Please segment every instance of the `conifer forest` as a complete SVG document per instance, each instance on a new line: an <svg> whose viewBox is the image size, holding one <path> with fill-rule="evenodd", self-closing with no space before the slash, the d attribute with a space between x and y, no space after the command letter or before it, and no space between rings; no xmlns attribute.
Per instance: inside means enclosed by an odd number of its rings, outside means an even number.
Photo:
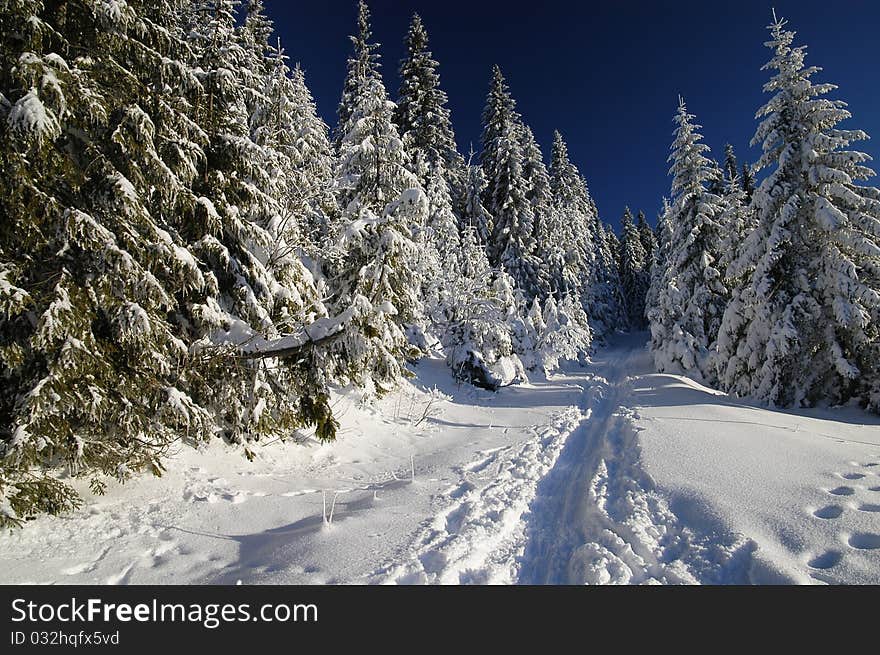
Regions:
<svg viewBox="0 0 880 655"><path fill-rule="evenodd" d="M675 87L659 111L668 122L668 160L650 162L669 189L652 207L599 207L591 192L591 154L568 148L577 125L534 131L502 66L486 69L480 141L463 149L425 19L413 13L399 63L386 58L372 31L382 17L361 0L339 14L352 37L334 119L320 112L296 47L277 38L276 4L262 0L3 0L0 17L0 561L26 563L24 574L3 573L5 582L50 581L70 570L76 581L507 583L878 583L880 577L880 193L858 120L796 33L798 16L761 10L752 17L766 38L740 47L764 54L762 107L754 107L751 159L704 143L725 136L725 125L703 126ZM168 532L168 524L245 538L215 564L191 561L195 536ZM714 508L705 514L680 512L683 497ZM808 536L794 545L766 522Z"/></svg>

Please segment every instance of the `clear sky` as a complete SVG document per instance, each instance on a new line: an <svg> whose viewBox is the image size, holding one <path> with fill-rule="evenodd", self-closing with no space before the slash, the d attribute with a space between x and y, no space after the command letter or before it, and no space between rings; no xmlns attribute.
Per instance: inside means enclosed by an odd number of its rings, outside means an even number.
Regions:
<svg viewBox="0 0 880 655"><path fill-rule="evenodd" d="M567 140L572 157L586 177L603 219L616 227L624 205L643 209L653 223L670 182L666 164L678 94L683 95L715 157L721 159L725 142L733 143L740 161L757 159L759 151L748 146L757 124L753 115L766 99L761 89L769 74L759 69L771 56L765 46L772 4L797 32L796 43L808 45L807 64L824 67L813 79L841 87L831 96L847 101L854 118L845 126L864 130L880 140L880 4L877 0L657 1L619 1L371 0L374 40L380 42L384 77L393 100L399 86L397 70L405 51L403 41L411 14L419 12L428 31L444 89L448 94L459 147L466 154L471 143L479 151L480 123L492 64L500 64L523 116L548 155L553 129L559 129ZM270 0L266 3L291 62L300 62L324 120L334 126L356 15L356 0ZM880 142L861 142L859 149L880 158Z"/></svg>

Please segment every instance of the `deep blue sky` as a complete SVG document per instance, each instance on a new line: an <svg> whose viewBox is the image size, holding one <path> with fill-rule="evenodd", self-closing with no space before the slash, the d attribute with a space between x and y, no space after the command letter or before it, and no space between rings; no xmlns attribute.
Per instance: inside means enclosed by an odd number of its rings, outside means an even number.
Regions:
<svg viewBox="0 0 880 655"><path fill-rule="evenodd" d="M393 100L399 86L397 70L405 51L403 41L412 12L420 13L428 31L434 56L440 63L441 85L448 94L459 148L466 153L471 142L479 151L480 123L492 64L500 64L526 123L531 125L547 156L554 128L562 131L572 157L586 177L603 219L616 227L624 205L644 209L652 223L669 188L666 164L678 94L682 94L703 128L703 134L715 157L722 158L724 142L733 143L740 161L755 160L760 152L747 146L757 126L753 116L767 96L761 92L769 73L759 71L771 54L765 46L771 3L797 33L797 43L809 45L807 63L825 68L812 79L840 85L833 97L847 101L854 116L847 124L880 139L880 4L875 0L739 0L735 2L678 1L580 2L553 0L522 2L494 0L371 0L374 40L380 42L384 77ZM292 62L301 62L323 118L333 127L350 46L347 36L355 31L356 0L323 0L316 2L268 0L268 10ZM866 141L858 146L876 158L880 155L878 141Z"/></svg>

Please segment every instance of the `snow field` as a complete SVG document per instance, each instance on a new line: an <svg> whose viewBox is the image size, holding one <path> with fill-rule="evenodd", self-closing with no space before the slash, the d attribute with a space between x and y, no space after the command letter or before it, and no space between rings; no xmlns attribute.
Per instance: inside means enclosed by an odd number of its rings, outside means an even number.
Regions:
<svg viewBox="0 0 880 655"><path fill-rule="evenodd" d="M0 579L5 583L169 583L594 584L880 583L880 419L852 407L786 412L748 405L680 376L651 373L645 334L636 334L599 351L589 366L492 393L453 382L443 360L425 359L415 368L416 378L380 400L368 403L350 389L333 396L342 424L336 444L258 444L254 463L218 442L199 450L184 447L170 460L166 476L110 485L106 497L92 497L81 482L85 507L59 518L42 517L0 535Z"/></svg>
<svg viewBox="0 0 880 655"><path fill-rule="evenodd" d="M677 376L647 374L642 376L630 402L636 408L645 468L678 515L691 526L705 525L748 536L756 546L744 580L753 583L786 583L878 584L880 577L880 479L876 474L880 460L880 420L855 408L777 411L742 403Z"/></svg>

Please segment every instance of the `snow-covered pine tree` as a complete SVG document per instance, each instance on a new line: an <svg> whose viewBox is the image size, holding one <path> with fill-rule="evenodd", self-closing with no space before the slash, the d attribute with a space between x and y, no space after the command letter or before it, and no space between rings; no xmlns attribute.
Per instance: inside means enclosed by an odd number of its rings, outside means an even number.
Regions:
<svg viewBox="0 0 880 655"><path fill-rule="evenodd" d="M724 160L722 165L722 169L725 191L730 188L730 183L735 180L739 183L739 169L737 159L732 145L728 143L724 147Z"/></svg>
<svg viewBox="0 0 880 655"><path fill-rule="evenodd" d="M458 215L465 204L465 163L457 150L445 93L439 87L438 65L428 49L428 35L417 14L412 20L405 42L407 54L400 67L401 84L394 119L409 159L410 168L419 180L427 195L429 215L426 226L418 226L414 234L422 263L422 292L428 321L432 326L424 326L427 331L436 331L445 343L448 339L442 332L448 324L452 304L469 303L466 298L453 299L453 294L466 292L470 286L460 279L460 229Z"/></svg>
<svg viewBox="0 0 880 655"><path fill-rule="evenodd" d="M707 190L716 181L717 167L705 154L709 149L702 141L693 117L681 98L676 116L675 139L671 147L672 203L669 219L672 232L668 255L668 262L651 325L653 353L655 364L660 372L682 373L708 384L714 383L714 350L720 322L729 295L717 266L722 233L720 220L723 209L720 198Z"/></svg>
<svg viewBox="0 0 880 655"><path fill-rule="evenodd" d="M501 320L505 323L505 330L493 329L492 334L498 334L501 347L493 354L495 362L490 368L502 385L506 385L528 380L525 368L517 353L522 349L522 340L526 337L527 331L526 321L523 317L527 311L524 306L525 300L521 290L515 288L512 276L502 269L495 269L492 283L492 302L499 308ZM493 327L497 324L493 316ZM510 350L507 349L509 339Z"/></svg>
<svg viewBox="0 0 880 655"><path fill-rule="evenodd" d="M528 187L523 176L523 153L520 141L520 119L500 68L495 65L483 117L481 163L487 182L482 202L493 216L494 228L488 246L489 259L493 266L504 268L513 278L517 287L531 298L541 294L546 287L546 280L542 278L540 264L534 256L534 214L527 196Z"/></svg>
<svg viewBox="0 0 880 655"><path fill-rule="evenodd" d="M752 217L754 213L744 190L738 166L732 146L728 144L725 148L725 160L723 168L724 180L722 195L722 213L719 221L721 225L721 246L719 252L719 269L726 280L728 287L732 287L732 281L728 279L728 269L730 265L736 258L745 235L753 226Z"/></svg>
<svg viewBox="0 0 880 655"><path fill-rule="evenodd" d="M576 167L570 160L567 145L558 129L554 134L549 171L549 179L552 202L551 209L553 214L556 233L551 237L556 243L562 255L562 266L558 276L559 280L556 287L563 296L573 294L585 301L594 258L593 245L589 229L590 215L590 207L586 186Z"/></svg>
<svg viewBox="0 0 880 655"><path fill-rule="evenodd" d="M526 312L521 312L523 316L522 324L516 326L513 336L514 350L526 368L531 371L542 369L542 354L540 350L540 342L545 326L543 318L543 309L540 298L536 296L532 299Z"/></svg>
<svg viewBox="0 0 880 655"><path fill-rule="evenodd" d="M276 240L272 229L282 218L286 199L272 177L285 172L289 166L276 138L263 140L268 117L251 114L251 101L260 102L268 81L256 63L258 57L245 47L247 29L239 24L238 3L232 0L200 3L199 19L188 34L202 89L195 113L207 136L206 158L192 187L197 197L194 209L186 218L185 235L210 272L211 290L202 298L187 304L183 313L203 362L199 375L191 375L191 388L199 402L213 409L223 435L233 442L245 442L269 434L287 434L291 427L311 423L319 425L319 438L332 439L334 426L327 400L323 367L313 365L310 356L277 363L269 359L248 360L233 366L216 352L299 332L306 325L327 314L310 275L297 257L276 258Z"/></svg>
<svg viewBox="0 0 880 655"><path fill-rule="evenodd" d="M645 300L649 283L647 268L647 254L642 244L641 233L635 225L630 208L626 207L621 221L622 229L620 244L620 277L630 329L643 329L645 325Z"/></svg>
<svg viewBox="0 0 880 655"><path fill-rule="evenodd" d="M746 197L747 201L751 202L755 189L755 175L752 166L744 162L742 166L741 185Z"/></svg>
<svg viewBox="0 0 880 655"><path fill-rule="evenodd" d="M621 257L620 240L612 226L608 224L602 224L602 235L605 241L605 247L610 254L614 266L618 272L618 277L621 266Z"/></svg>
<svg viewBox="0 0 880 655"><path fill-rule="evenodd" d="M336 173L337 198L343 213L336 242L343 256L338 258L338 267L331 269L334 311L345 318L344 337L334 343L334 374L361 384L374 383L380 392L389 389L403 373L403 359L418 354L418 350L408 344L405 329L421 321L423 309L420 297L419 252L410 237L413 225L425 229L428 216L428 201L416 177L409 169L409 161L392 119L395 104L390 102L378 71L379 62L375 44L368 42L370 30L366 5L361 2L359 14L360 36L352 39L355 46L342 103L350 108L346 122L340 129L339 156ZM356 62L368 62L370 66L358 66Z"/></svg>
<svg viewBox="0 0 880 655"><path fill-rule="evenodd" d="M328 239L339 219L340 214L333 187L335 180L335 159L329 139L329 129L317 112L317 107L306 83L304 71L297 65L289 71L281 50L274 52L274 65L266 95L272 102L267 107L275 107L274 118L267 123L275 131L278 145L288 160L288 184L283 215L284 227L294 222L298 223L297 233L300 239L294 244L304 250L312 260L326 256L333 251L328 246Z"/></svg>
<svg viewBox="0 0 880 655"><path fill-rule="evenodd" d="M532 211L536 218L536 223L540 222L540 215L548 211L552 198L549 175L543 159L543 155L532 130L528 125L521 123L519 127L519 135L523 158L522 174L527 186L527 197L532 207Z"/></svg>
<svg viewBox="0 0 880 655"><path fill-rule="evenodd" d="M763 90L774 95L757 113L761 121L751 142L764 148L757 167L772 169L753 195L757 227L747 236L740 257L731 268L745 275L745 282L737 287L725 315L719 342L719 373L724 388L737 395L755 397L777 406L801 406L821 402L842 403L855 398L880 410L880 209L880 189L856 184L875 175L865 164L869 156L848 148L852 142L868 138L861 130L842 130L836 125L852 116L843 102L822 97L836 88L833 84L814 84L810 78L821 69L805 66L805 47L792 45L796 34L774 16L767 45L774 54L764 68L775 72Z"/></svg>
<svg viewBox="0 0 880 655"><path fill-rule="evenodd" d="M653 264L657 247L657 240L655 232L650 226L647 221L643 211L639 209L636 226L639 233L642 246L645 250L646 264L645 268L649 279L653 268Z"/></svg>
<svg viewBox="0 0 880 655"><path fill-rule="evenodd" d="M710 169L707 185L708 191L712 194L722 198L724 191L724 184L725 172L721 164L716 160L709 157Z"/></svg>
<svg viewBox="0 0 880 655"><path fill-rule="evenodd" d="M356 107L361 85L363 79L380 79L378 49L380 44L371 42L372 37L369 8L365 0L358 0L358 35L350 36L353 46L353 53L347 60L347 72L339 105L337 111L337 122L333 142L334 148L339 151L343 139L346 135L351 115Z"/></svg>
<svg viewBox="0 0 880 655"><path fill-rule="evenodd" d="M494 230L492 215L483 204L482 197L487 184L481 165L468 165L465 199L465 206L461 222L463 232L470 227L475 231L476 238L481 247L485 249ZM473 158L473 153L471 153L471 161Z"/></svg>
<svg viewBox="0 0 880 655"><path fill-rule="evenodd" d="M412 168L426 189L429 185L429 177L439 175L445 179L455 213L460 215L464 208L467 170L464 159L457 149L446 93L441 89L437 63L428 48L428 35L419 15L413 15L405 41L407 56L401 63L399 72L401 80L394 120L406 150L412 161Z"/></svg>
<svg viewBox="0 0 880 655"><path fill-rule="evenodd" d="M200 292L208 283L173 223L194 200L188 189L202 155L204 136L188 117L188 101L199 84L184 63L186 47L169 28L172 5L160 7L132 0L128 4L91 1L66 5L63 12L35 1L4 6L0 30L3 64L0 68L0 191L4 199L4 217L0 224L0 483L0 525L16 524L40 512L58 513L78 504L77 494L54 474L62 466L74 477L90 477L93 491L103 491L102 474L123 481L139 471L162 472L162 455L182 434L196 440L213 436L212 418L187 395L188 348L177 325L169 321L181 299Z"/></svg>
<svg viewBox="0 0 880 655"><path fill-rule="evenodd" d="M486 388L494 389L513 380L522 369L513 352L512 331L507 310L514 304L513 291L507 275L500 271L494 276L484 250L479 241L476 226L466 225L462 233L460 258L461 273L449 295L448 316L442 338L447 361L456 377ZM497 278L497 284L492 283Z"/></svg>
<svg viewBox="0 0 880 655"><path fill-rule="evenodd" d="M259 60L261 68L267 69L260 77L262 89L253 92L249 120L251 140L262 149L265 158L264 163L268 169L267 186L261 189L278 202L264 222L274 241L270 262L274 265L283 261L295 253L295 248L306 241L300 231L300 221L308 215L307 206L300 203L296 191L298 181L295 177L294 158L297 154L295 143L298 126L295 121L290 72L286 63L286 57L280 48L270 50L268 55L259 58L252 52L254 68ZM263 49L258 46L251 46L261 53ZM243 34L248 35L247 24Z"/></svg>
<svg viewBox="0 0 880 655"><path fill-rule="evenodd" d="M520 329L514 332L514 348L525 367L531 370L541 370L545 375L558 369L561 361L583 362L588 357L592 340L592 335L586 316L577 300L571 295L564 296L559 305L551 294L544 302L543 307L537 297L533 300Z"/></svg>
<svg viewBox="0 0 880 655"><path fill-rule="evenodd" d="M545 375L558 369L562 361L583 362L588 357L592 336L586 321L586 317L578 302L571 296L565 296L559 306L552 295L545 300L543 313L540 317L534 316L531 311L527 320L536 332L533 368L542 370Z"/></svg>
<svg viewBox="0 0 880 655"><path fill-rule="evenodd" d="M565 263L565 250L559 240L560 217L554 210L549 175L543 160L543 155L532 130L528 125L520 124L520 140L523 156L523 166L522 173L527 189L526 196L531 206L534 224L535 257L541 269L541 279L543 283L540 293L541 298L545 298L551 294L561 295L563 285L563 271Z"/></svg>
<svg viewBox="0 0 880 655"><path fill-rule="evenodd" d="M257 103L261 101L265 80L275 66L276 50L270 42L273 29L273 23L266 14L264 0L243 0L240 12L244 15L238 19L239 25L237 31L246 61L242 63L242 76L238 81L244 87L250 112L255 113Z"/></svg>
<svg viewBox="0 0 880 655"><path fill-rule="evenodd" d="M414 240L418 249L418 275L421 288L420 295L424 308L424 320L418 327L411 330L411 337L426 350L434 335L445 341L443 333L447 328L452 305L466 299L453 299L454 294L466 291L469 286L461 279L461 241L456 218L453 212L449 189L441 167L434 167L428 175L428 184L425 190L427 201L427 217L424 225L414 230Z"/></svg>
<svg viewBox="0 0 880 655"><path fill-rule="evenodd" d="M721 241L717 267L729 288L731 284L726 279L726 273L729 263L736 257L736 251L743 236L747 203L741 186L740 171L732 144L724 144L724 157L721 167L721 177L720 184L711 186L709 190L721 199L722 212L719 218Z"/></svg>
<svg viewBox="0 0 880 655"><path fill-rule="evenodd" d="M562 359L584 363L591 352L593 337L592 329L587 316L582 307L581 301L572 294L564 295L558 306L557 314L559 327L558 343L554 348Z"/></svg>
<svg viewBox="0 0 880 655"><path fill-rule="evenodd" d="M627 325L625 306L620 283L618 258L619 254L619 242L611 227L603 223L598 217L594 205L593 212L595 224L595 263L589 292L590 298L588 311L599 338L604 338L618 330L625 329Z"/></svg>
<svg viewBox="0 0 880 655"><path fill-rule="evenodd" d="M672 239L672 230L670 222L672 209L667 198L663 197L662 202L662 208L657 220L656 237L656 247L651 268L650 284L646 296L646 303L645 314L650 327L659 322L660 318L659 297L665 283L669 259L669 251ZM656 338L652 329L651 350L655 350L661 346L659 339L665 335L662 330L658 330Z"/></svg>
<svg viewBox="0 0 880 655"><path fill-rule="evenodd" d="M245 0L244 7L244 15L242 35L244 48L253 56L253 69L255 73L267 74L274 65L271 38L274 27L272 20L266 15L265 0Z"/></svg>
<svg viewBox="0 0 880 655"><path fill-rule="evenodd" d="M286 55L279 44L266 50L262 90L256 95L250 117L251 136L254 142L266 151L271 167L266 192L279 201L279 213L270 220L267 227L274 240L271 256L271 262L279 262L299 254L304 257L308 268L322 283L317 259L334 251L327 246L332 224L338 222L339 211L333 191L335 159L328 138L328 128L318 115L314 101L306 84L303 71L297 66L292 70L288 67ZM259 21L256 25L263 26L265 21Z"/></svg>
<svg viewBox="0 0 880 655"><path fill-rule="evenodd" d="M600 240L598 216L585 180L577 168L570 160L567 146L561 134L556 130L551 154L550 179L554 210L559 217L559 242L567 246L563 274L565 296L574 295L588 316L591 329L603 335L617 323L617 304L611 284L612 276L611 266L603 257L610 256L605 247L604 236Z"/></svg>
<svg viewBox="0 0 880 655"><path fill-rule="evenodd" d="M503 270L492 271L486 253L485 244L492 230L492 217L484 207L480 196L485 183L481 167L468 165L465 211L462 220L461 249L458 256L459 274L450 279L452 284L446 300L446 311L448 315L441 338L448 363L457 377L483 387L493 389L525 377L522 364L514 353L512 335L517 323L517 314L511 279Z"/></svg>

